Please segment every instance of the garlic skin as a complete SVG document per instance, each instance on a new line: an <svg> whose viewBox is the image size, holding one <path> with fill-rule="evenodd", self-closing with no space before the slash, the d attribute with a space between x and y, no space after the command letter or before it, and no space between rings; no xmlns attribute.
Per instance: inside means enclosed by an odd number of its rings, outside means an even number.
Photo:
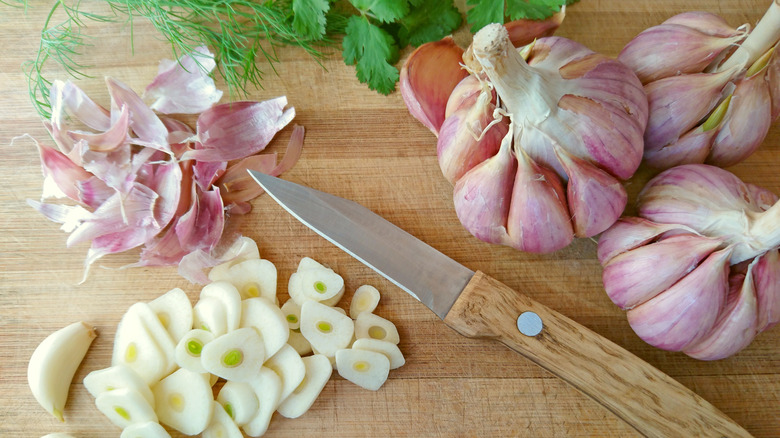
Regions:
<svg viewBox="0 0 780 438"><path fill-rule="evenodd" d="M645 137L646 146L644 159L652 168L665 169L682 164L706 163L724 167L740 163L760 146L780 112L780 79L777 46L780 42L780 0L774 0L764 16L752 31L748 24L733 29L719 16L705 12L690 12L677 15L642 32L624 47L617 58L635 71L645 87L650 104L650 115Z"/></svg>
<svg viewBox="0 0 780 438"><path fill-rule="evenodd" d="M620 307L626 310L630 325L643 340L659 348L683 352L700 360L718 360L735 354L747 346L757 334L775 325L780 319L780 205L777 196L766 190L744 182L726 170L706 164L686 164L664 171L649 181L638 196L638 217L623 217L600 236L598 252L599 259L604 268L602 277L608 296Z"/></svg>
<svg viewBox="0 0 780 438"><path fill-rule="evenodd" d="M485 78L497 95L496 101L511 123L500 150L487 166L476 166L457 181L455 192L455 210L464 226L476 237L489 242L508 245L522 251L548 253L569 245L574 237L590 237L603 231L616 221L624 209L628 197L619 180L632 176L642 159L642 136L647 120L647 100L640 82L628 68L573 41L556 37L541 38L531 45L516 50L502 26L495 24L480 29L467 53L467 67L480 79ZM509 166L508 156L515 156L516 168L498 169L500 165ZM459 93L456 99L465 102L467 93ZM473 211L478 208L489 209L490 213Z"/></svg>
<svg viewBox="0 0 780 438"><path fill-rule="evenodd" d="M521 19L508 21L503 25L507 30L510 40L515 47L520 47L531 43L537 38L552 36L564 20L566 12L566 7L564 4L559 12L544 20L539 20Z"/></svg>
<svg viewBox="0 0 780 438"><path fill-rule="evenodd" d="M459 64L464 50L457 46L451 37L447 37L441 40L424 44L417 48L405 61L400 72L399 87L403 99L411 114L434 134L438 136L439 130L445 118L445 108L449 97L455 87L468 73L460 68Z"/></svg>

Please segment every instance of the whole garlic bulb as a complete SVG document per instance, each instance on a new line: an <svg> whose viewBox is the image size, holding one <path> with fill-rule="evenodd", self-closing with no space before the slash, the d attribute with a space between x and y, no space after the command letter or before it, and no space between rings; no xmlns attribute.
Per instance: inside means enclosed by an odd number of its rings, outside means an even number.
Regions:
<svg viewBox="0 0 780 438"><path fill-rule="evenodd" d="M707 163L723 167L733 165L745 159L759 147L780 112L780 55L778 47L780 36L780 0L775 0L757 26L751 32L749 24L734 29L720 16L706 12L688 12L671 17L661 24L645 30L627 44L618 56L619 60L633 69L644 85L648 96L650 113L645 138L644 160L651 166L662 169L688 163Z"/></svg>
<svg viewBox="0 0 780 438"><path fill-rule="evenodd" d="M594 236L612 225L624 210L627 198L620 180L631 177L641 161L643 142L642 135L647 121L647 100L640 82L632 71L617 61L596 53L573 41L558 37L543 37L525 48L515 49L501 25L488 25L478 32L464 57L471 73L486 80L497 95L497 103L510 121L510 128L496 155L476 165L456 181L454 196L455 209L463 225L475 236L488 242L502 244L530 252L550 252L567 246L573 238Z"/></svg>
<svg viewBox="0 0 780 438"><path fill-rule="evenodd" d="M756 335L780 321L780 206L777 196L766 190L744 182L728 171L706 164L688 164L666 170L651 180L638 196L638 217L623 217L600 236L597 254L602 265L605 290L614 303L625 310L632 329L646 342L661 349L680 351L701 360L715 360L733 355L748 345Z"/></svg>

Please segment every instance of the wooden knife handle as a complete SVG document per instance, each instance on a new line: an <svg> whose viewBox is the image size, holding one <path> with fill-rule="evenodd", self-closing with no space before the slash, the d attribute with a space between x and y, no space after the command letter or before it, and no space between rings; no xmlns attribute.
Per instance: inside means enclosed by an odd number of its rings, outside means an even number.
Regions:
<svg viewBox="0 0 780 438"><path fill-rule="evenodd" d="M654 437L751 437L749 433L708 402L678 382L616 344L557 312L523 295L481 272L477 272L461 294L444 320L446 324L465 336L475 338L488 338L497 340L564 380L605 407L645 436ZM543 324L541 332L534 336L526 336L519 331L517 321L519 315L528 311L538 314Z"/></svg>

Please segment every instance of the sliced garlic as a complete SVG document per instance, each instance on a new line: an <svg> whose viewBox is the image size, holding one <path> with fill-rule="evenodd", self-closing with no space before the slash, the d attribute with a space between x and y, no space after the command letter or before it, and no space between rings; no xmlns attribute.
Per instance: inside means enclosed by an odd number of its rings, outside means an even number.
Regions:
<svg viewBox="0 0 780 438"><path fill-rule="evenodd" d="M305 368L305 377L293 391L279 406L277 410L279 414L287 418L297 418L304 414L310 408L325 386L330 378L333 368L328 358L322 355L317 354L302 358Z"/></svg>
<svg viewBox="0 0 780 438"><path fill-rule="evenodd" d="M225 258L230 260L213 267L209 272L208 277L210 281L229 280L230 276L226 273L231 267L244 261L254 259L259 259L260 255L257 243L252 239L248 237L242 236L233 244L229 250L230 254L225 254Z"/></svg>
<svg viewBox="0 0 780 438"><path fill-rule="evenodd" d="M338 373L347 380L359 386L369 390L378 390L385 382L389 375L390 363L388 357L383 354L374 351L353 349L343 349L336 352L335 356Z"/></svg>
<svg viewBox="0 0 780 438"><path fill-rule="evenodd" d="M301 382L304 378L306 370L301 357L293 347L286 343L278 352L264 363L264 366L274 371L281 378L282 386L280 400L285 400Z"/></svg>
<svg viewBox="0 0 780 438"><path fill-rule="evenodd" d="M227 310L222 300L212 297L201 297L193 308L194 318L192 327L209 331L217 337L228 332L228 323Z"/></svg>
<svg viewBox="0 0 780 438"><path fill-rule="evenodd" d="M104 392L95 399L95 403L99 411L105 415L112 423L121 428L124 428L135 423L156 422L158 419L153 406L137 391L127 387Z"/></svg>
<svg viewBox="0 0 780 438"><path fill-rule="evenodd" d="M170 334L174 342L178 342L184 334L188 332L192 327L193 319L192 305L186 293L181 288L174 288L164 294L149 302L149 306L156 313L162 324Z"/></svg>
<svg viewBox="0 0 780 438"><path fill-rule="evenodd" d="M187 435L196 435L204 431L211 420L213 413L213 394L208 379L205 375L180 368L156 384L152 388L156 401L155 410L159 418L159 422Z"/></svg>
<svg viewBox="0 0 780 438"><path fill-rule="evenodd" d="M266 358L274 355L287 341L289 337L289 330L287 321L285 315L278 306L268 299L260 297L246 299L242 301L242 310L240 327L251 327L257 330L261 335L265 350Z"/></svg>
<svg viewBox="0 0 780 438"><path fill-rule="evenodd" d="M326 302L338 295L343 294L344 290L344 281L342 277L331 270L327 269L309 269L307 270L298 272L301 290L305 298L320 302Z"/></svg>
<svg viewBox="0 0 780 438"><path fill-rule="evenodd" d="M391 342L377 339L363 338L354 341L351 348L359 350L367 350L381 353L388 357L390 364L390 370L398 368L405 364L405 358L397 345Z"/></svg>
<svg viewBox="0 0 780 438"><path fill-rule="evenodd" d="M263 340L258 332L253 327L244 327L217 337L203 347L201 354L201 363L206 370L211 373L227 380L246 381L253 379L266 358Z"/></svg>
<svg viewBox="0 0 780 438"><path fill-rule="evenodd" d="M350 303L349 314L352 319L356 319L361 312L373 312L376 308L380 300L380 293L376 288L370 285L361 285L355 292Z"/></svg>
<svg viewBox="0 0 780 438"><path fill-rule="evenodd" d="M259 403L258 398L254 390L250 384L246 382L227 381L220 390L217 396L217 400L222 406L226 412L238 426L242 426L249 422L255 415L259 408Z"/></svg>
<svg viewBox="0 0 780 438"><path fill-rule="evenodd" d="M118 325L113 346L112 365L125 364L134 370L147 384L152 385L174 370L176 365L174 356L175 346L171 337L149 305L145 303L134 303L123 316Z"/></svg>
<svg viewBox="0 0 780 438"><path fill-rule="evenodd" d="M241 298L244 299L255 297L263 297L272 301L276 301L277 287L277 269L273 263L264 259L249 259L241 262L232 266L219 276L221 280L227 281L233 284L241 294ZM212 281L216 280L217 276L215 275Z"/></svg>
<svg viewBox="0 0 780 438"><path fill-rule="evenodd" d="M281 309L284 314L290 329L298 329L300 326L300 306L293 300L289 298L281 307Z"/></svg>
<svg viewBox="0 0 780 438"><path fill-rule="evenodd" d="M152 421L135 423L124 428L119 438L170 438L170 435L159 423Z"/></svg>
<svg viewBox="0 0 780 438"><path fill-rule="evenodd" d="M259 372L256 378L248 382L255 392L257 396L259 408L250 421L241 427L245 434L251 437L258 437L264 434L267 430L273 414L279 405L282 385L281 380L275 372L265 367L261 367Z"/></svg>
<svg viewBox="0 0 780 438"><path fill-rule="evenodd" d="M136 391L142 395L152 407L154 404L154 400L153 395L149 386L133 369L123 364L119 364L108 368L92 371L84 378L83 382L84 386L95 399L104 392L122 388L129 388Z"/></svg>
<svg viewBox="0 0 780 438"><path fill-rule="evenodd" d="M355 336L357 339L366 338L381 340L397 344L400 342L400 337L396 327L392 322L386 319L372 313L361 313L355 321Z"/></svg>
<svg viewBox="0 0 780 438"><path fill-rule="evenodd" d="M312 353L312 349L311 345L307 339L303 335L299 329L290 329L289 337L287 342L302 356Z"/></svg>
<svg viewBox="0 0 780 438"><path fill-rule="evenodd" d="M296 272L291 275L288 284L288 293L293 300L300 306L307 300L314 299L310 294L306 292L306 288L304 284L302 274L309 271L313 271L318 272L323 271L327 271L336 275L332 269L308 257L304 257L300 261ZM339 301L343 295L345 289L341 287L336 294L326 299L315 299L326 305L331 306L335 306ZM315 297L317 293L314 291Z"/></svg>
<svg viewBox="0 0 780 438"><path fill-rule="evenodd" d="M238 328L241 320L241 296L237 288L227 281L217 281L208 284L201 290L200 299L209 298L213 298L218 300L222 303L225 310L225 322L226 328L225 333L232 331Z"/></svg>
<svg viewBox="0 0 780 438"><path fill-rule="evenodd" d="M200 329L193 329L183 336L175 348L175 360L178 365L191 371L201 373L207 372L202 363L201 358L203 347L215 338L214 334L208 331Z"/></svg>
<svg viewBox="0 0 780 438"><path fill-rule="evenodd" d="M202 438L244 438L239 428L230 416L225 410L222 405L215 401L214 400L212 409L213 413L212 418L210 423L202 434Z"/></svg>
<svg viewBox="0 0 780 438"><path fill-rule="evenodd" d="M333 357L336 351L347 347L350 343L355 332L355 324L349 317L326 305L315 301L305 301L301 308L301 332L311 345L314 350L326 356Z"/></svg>

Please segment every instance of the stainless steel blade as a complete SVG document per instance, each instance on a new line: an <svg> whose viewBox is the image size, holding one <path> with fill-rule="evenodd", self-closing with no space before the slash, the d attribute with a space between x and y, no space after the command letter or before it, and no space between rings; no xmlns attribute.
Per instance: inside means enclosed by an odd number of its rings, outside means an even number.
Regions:
<svg viewBox="0 0 780 438"><path fill-rule="evenodd" d="M475 273L368 209L352 201L251 170L250 174L271 197L296 218L310 228L386 278L416 298L443 319Z"/></svg>

